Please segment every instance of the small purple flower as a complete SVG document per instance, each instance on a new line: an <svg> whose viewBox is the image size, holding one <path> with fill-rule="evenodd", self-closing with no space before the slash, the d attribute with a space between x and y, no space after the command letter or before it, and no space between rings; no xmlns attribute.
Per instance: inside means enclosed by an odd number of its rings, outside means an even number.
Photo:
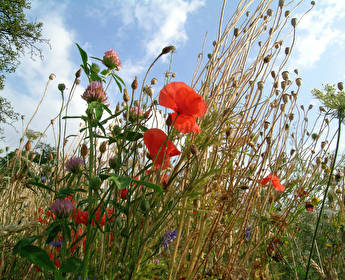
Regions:
<svg viewBox="0 0 345 280"><path fill-rule="evenodd" d="M46 179L43 175L41 178L42 183L43 181L44 183Z"/></svg>
<svg viewBox="0 0 345 280"><path fill-rule="evenodd" d="M62 245L61 241L54 241L56 240L53 241L50 243L49 244L54 247L61 248L61 243Z"/></svg>
<svg viewBox="0 0 345 280"><path fill-rule="evenodd" d="M65 218L69 217L69 216L71 212L75 207L70 200L63 199L59 199L55 201L53 201L55 202L51 205L50 210L58 219Z"/></svg>
<svg viewBox="0 0 345 280"><path fill-rule="evenodd" d="M93 81L95 82L90 83L84 93L81 97L88 103L90 103L94 101L101 102L99 103L105 104L107 101L107 97L102 85L102 83L98 81Z"/></svg>
<svg viewBox="0 0 345 280"><path fill-rule="evenodd" d="M74 174L81 172L83 169L83 159L78 157L71 157L66 161L65 166L66 170L72 173L76 173Z"/></svg>
<svg viewBox="0 0 345 280"><path fill-rule="evenodd" d="M177 229L171 232L167 232L162 238L163 238L162 244L169 252L169 244L172 243L177 236Z"/></svg>
<svg viewBox="0 0 345 280"><path fill-rule="evenodd" d="M251 228L247 227L244 233L244 234L246 238L248 242L250 239L251 234L250 229Z"/></svg>
<svg viewBox="0 0 345 280"><path fill-rule="evenodd" d="M114 69L119 70L122 68L122 64L119 57L118 53L112 49L110 49L103 54L105 54L103 58L103 64L110 69Z"/></svg>

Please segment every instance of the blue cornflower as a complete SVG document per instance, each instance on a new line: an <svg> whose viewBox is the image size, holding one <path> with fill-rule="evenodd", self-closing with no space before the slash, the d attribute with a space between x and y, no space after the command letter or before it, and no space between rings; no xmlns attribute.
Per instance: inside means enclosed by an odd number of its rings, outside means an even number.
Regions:
<svg viewBox="0 0 345 280"><path fill-rule="evenodd" d="M49 243L49 244L54 247L61 248L61 241L55 241L55 240Z"/></svg>
<svg viewBox="0 0 345 280"><path fill-rule="evenodd" d="M244 233L244 234L246 238L248 242L250 239L251 232L250 231L250 227L247 227Z"/></svg>
<svg viewBox="0 0 345 280"><path fill-rule="evenodd" d="M169 244L173 242L174 238L175 240L177 236L177 229L171 232L167 232L165 235L164 234L162 238L163 238L162 244L169 252Z"/></svg>

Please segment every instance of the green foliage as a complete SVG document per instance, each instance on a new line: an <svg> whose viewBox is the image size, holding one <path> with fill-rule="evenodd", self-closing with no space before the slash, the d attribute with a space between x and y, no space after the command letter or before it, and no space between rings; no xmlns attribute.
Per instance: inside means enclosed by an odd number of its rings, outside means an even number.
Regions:
<svg viewBox="0 0 345 280"><path fill-rule="evenodd" d="M12 124L13 122L18 120L19 113L14 112L13 108L8 100L0 96L0 125L5 124L11 125L14 129L14 127ZM3 140L4 138L3 133L3 127L0 127L0 140ZM0 78L0 89L1 87L1 76ZM0 62L1 64L1 59Z"/></svg>
<svg viewBox="0 0 345 280"><path fill-rule="evenodd" d="M23 9L31 9L30 2L27 0L4 0L0 2L0 38L1 36L0 45L0 91L4 88L5 77L2 73L6 72L13 73L19 64L19 58L27 52L29 53L31 58L38 56L43 59L41 48L40 50L36 45L36 43L48 43L48 40L41 38L42 34L41 33L43 24L40 22L28 22Z"/></svg>

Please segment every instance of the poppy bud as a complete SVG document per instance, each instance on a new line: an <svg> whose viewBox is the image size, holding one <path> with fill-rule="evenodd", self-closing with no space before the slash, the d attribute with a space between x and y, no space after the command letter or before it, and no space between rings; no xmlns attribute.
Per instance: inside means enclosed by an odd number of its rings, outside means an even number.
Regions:
<svg viewBox="0 0 345 280"><path fill-rule="evenodd" d="M56 76L56 75L52 73L51 75L50 73L49 80L53 80Z"/></svg>
<svg viewBox="0 0 345 280"><path fill-rule="evenodd" d="M138 83L137 76L135 76L135 78L131 85L132 89L135 90L138 88Z"/></svg>
<svg viewBox="0 0 345 280"><path fill-rule="evenodd" d="M32 150L31 149L31 140L28 140L25 146L25 150L28 151Z"/></svg>
<svg viewBox="0 0 345 280"><path fill-rule="evenodd" d="M75 74L76 79L80 77L81 75L81 67Z"/></svg>
<svg viewBox="0 0 345 280"><path fill-rule="evenodd" d="M302 79L301 78L297 78L296 80L296 84L297 86L301 86L302 84Z"/></svg>
<svg viewBox="0 0 345 280"><path fill-rule="evenodd" d="M63 91L64 91L66 87L65 84L61 83L59 84L58 85L58 90L62 92Z"/></svg>
<svg viewBox="0 0 345 280"><path fill-rule="evenodd" d="M119 101L116 106L115 112L119 112L121 108L120 107Z"/></svg>
<svg viewBox="0 0 345 280"><path fill-rule="evenodd" d="M172 125L173 121L171 117L171 115L170 113L166 121L166 125L170 127Z"/></svg>
<svg viewBox="0 0 345 280"><path fill-rule="evenodd" d="M341 91L344 89L344 85L343 82L339 82L337 85L340 92Z"/></svg>
<svg viewBox="0 0 345 280"><path fill-rule="evenodd" d="M284 15L286 16L284 17L288 17L289 16L291 12L288 10L286 10Z"/></svg>
<svg viewBox="0 0 345 280"><path fill-rule="evenodd" d="M84 159L88 154L88 148L86 144L84 144L86 143L82 144L80 152L81 155Z"/></svg>
<svg viewBox="0 0 345 280"><path fill-rule="evenodd" d="M124 88L123 98L124 102L128 103L130 100L129 93L128 95L127 88Z"/></svg>
<svg viewBox="0 0 345 280"><path fill-rule="evenodd" d="M151 81L151 85L154 85L159 81L155 78L153 78Z"/></svg>
<svg viewBox="0 0 345 280"><path fill-rule="evenodd" d="M150 210L150 205L148 201L144 199L140 201L142 202L141 203L140 206L141 210L146 213L147 212Z"/></svg>
<svg viewBox="0 0 345 280"><path fill-rule="evenodd" d="M198 150L197 147L193 144L192 143L190 147L191 153L195 156L199 155L198 154Z"/></svg>
<svg viewBox="0 0 345 280"><path fill-rule="evenodd" d="M107 143L108 142L104 141L100 144L100 146L99 150L101 154L105 153L106 151Z"/></svg>
<svg viewBox="0 0 345 280"><path fill-rule="evenodd" d="M47 156L47 160L50 161L54 160L53 159L53 156L51 152L49 152Z"/></svg>
<svg viewBox="0 0 345 280"><path fill-rule="evenodd" d="M164 47L162 50L161 54L166 54L172 51L172 52L175 51L176 48L174 46L170 45L171 46Z"/></svg>
<svg viewBox="0 0 345 280"><path fill-rule="evenodd" d="M313 5L315 5L315 1L311 1L311 5L315 6Z"/></svg>

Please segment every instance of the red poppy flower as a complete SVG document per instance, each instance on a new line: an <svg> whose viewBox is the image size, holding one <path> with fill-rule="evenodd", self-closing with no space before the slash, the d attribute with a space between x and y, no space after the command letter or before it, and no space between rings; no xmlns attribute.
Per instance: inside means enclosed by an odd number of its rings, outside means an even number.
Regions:
<svg viewBox="0 0 345 280"><path fill-rule="evenodd" d="M49 256L51 260L54 261L54 262L56 267L59 268L61 267L61 264L59 260L57 259L55 259L55 262L54 259L54 254L52 253L48 253Z"/></svg>
<svg viewBox="0 0 345 280"><path fill-rule="evenodd" d="M170 116L175 128L179 131L183 133L190 133L188 132L200 133L201 131L195 120L196 117L201 117L205 114L207 109L207 105L203 98L192 88L182 82L172 82L167 85L160 91L159 100L159 104L164 107L169 108L175 111Z"/></svg>
<svg viewBox="0 0 345 280"><path fill-rule="evenodd" d="M272 183L274 187L277 191L284 191L285 189L285 188L281 183L280 185L280 181L278 177L277 177L274 173L272 178L272 174L269 174L268 176L263 179L262 179L260 183L264 186L265 185L270 181L272 180Z"/></svg>
<svg viewBox="0 0 345 280"><path fill-rule="evenodd" d="M306 210L310 212L313 212L313 209L314 207L311 203L307 202L306 203Z"/></svg>
<svg viewBox="0 0 345 280"><path fill-rule="evenodd" d="M124 189L119 190L119 195L121 199L126 199L129 197L127 195L128 191L125 187Z"/></svg>
<svg viewBox="0 0 345 280"><path fill-rule="evenodd" d="M167 136L162 130L158 129L150 129L145 132L143 137L145 145L148 149L151 158L154 162L154 166L158 169L160 168L165 169L169 166L170 162L170 157L180 155L180 151L176 147L170 140L167 140Z"/></svg>

